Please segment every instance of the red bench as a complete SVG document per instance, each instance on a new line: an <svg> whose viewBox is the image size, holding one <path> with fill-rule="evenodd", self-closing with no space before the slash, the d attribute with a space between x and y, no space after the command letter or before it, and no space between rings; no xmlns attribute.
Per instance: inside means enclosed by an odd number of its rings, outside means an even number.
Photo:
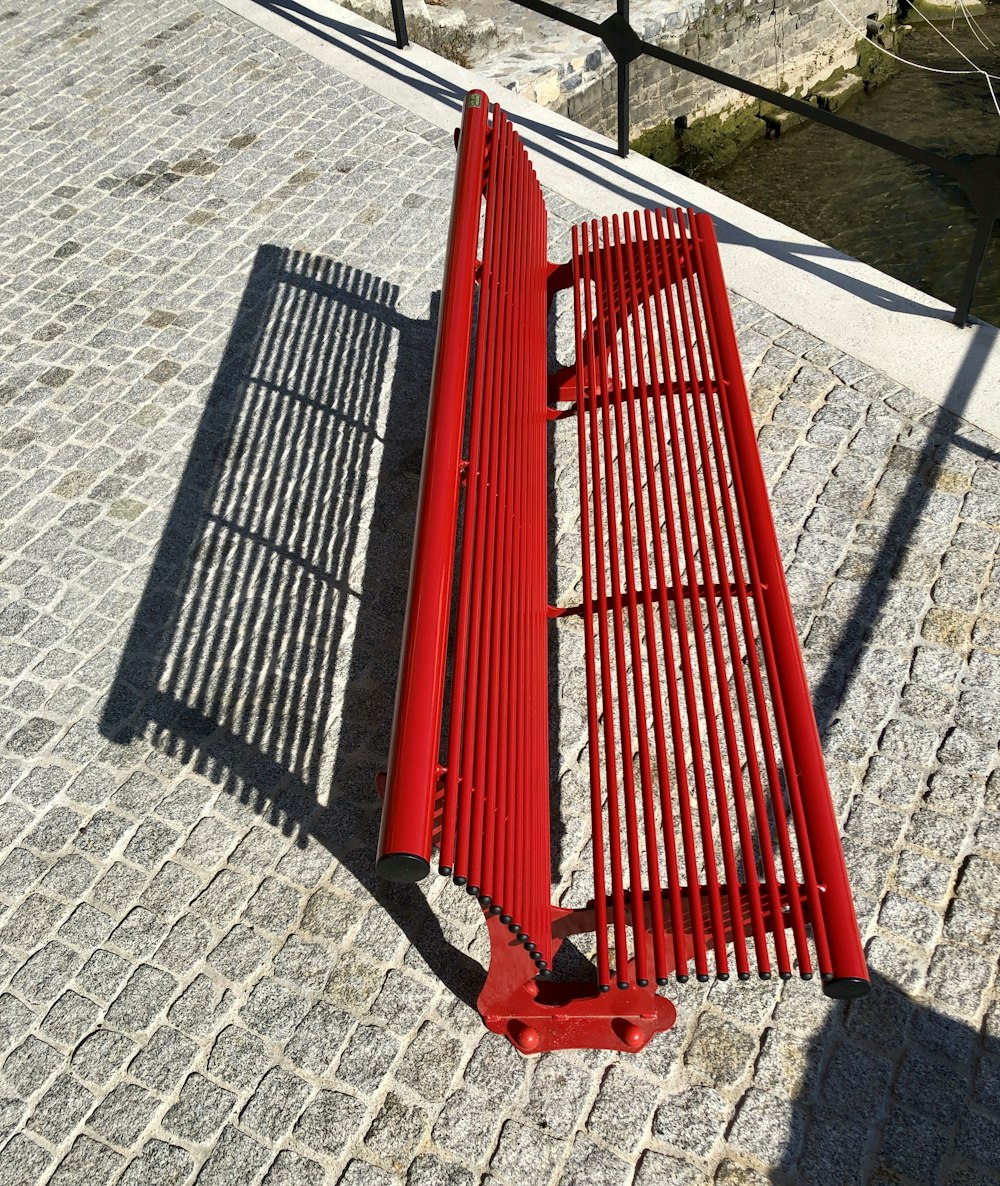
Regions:
<svg viewBox="0 0 1000 1186"><path fill-rule="evenodd" d="M818 975L828 996L851 999L868 991L867 972L760 463L712 223L705 214L647 210L574 227L572 260L548 263L546 204L526 152L505 115L475 90L467 96L461 133L401 663L377 865L381 876L405 882L425 877L436 846L440 871L479 899L488 922L492 963L478 1003L486 1024L526 1052L565 1047L636 1049L674 1022L675 1008L655 988L677 978ZM573 911L551 905L548 629L552 616L580 616L585 639L594 899ZM583 602L569 611L548 605L547 443L552 419L575 416L578 431ZM550 376L547 365L549 304L560 288L573 290L576 363ZM553 974L553 957L564 938L593 931L595 980L569 984Z"/></svg>

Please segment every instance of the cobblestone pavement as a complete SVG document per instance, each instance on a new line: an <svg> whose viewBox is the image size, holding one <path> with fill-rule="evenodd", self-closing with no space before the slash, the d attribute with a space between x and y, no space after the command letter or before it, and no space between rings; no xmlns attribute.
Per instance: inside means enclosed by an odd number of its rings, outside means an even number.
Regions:
<svg viewBox="0 0 1000 1186"><path fill-rule="evenodd" d="M680 1024L636 1057L577 1052L525 1060L483 1029L474 1008L486 943L470 901L440 882L391 889L371 875L377 820L371 777L385 762L453 155L449 137L214 5L103 0L75 9L33 2L1 15L5 219L0 231L0 448L2 452L0 658L0 1184L68 1183L497 1184L991 1183L1000 1180L1000 1016L995 1005L1000 895L1000 796L996 705L1000 692L1000 445L756 306L734 301L765 457L875 981L874 995L847 1009L800 983L675 987ZM561 885L570 888L585 830L571 815L558 838ZM556 202L554 256L575 212ZM563 781L578 777L578 749L564 746ZM580 723L565 697L559 715L568 739Z"/></svg>

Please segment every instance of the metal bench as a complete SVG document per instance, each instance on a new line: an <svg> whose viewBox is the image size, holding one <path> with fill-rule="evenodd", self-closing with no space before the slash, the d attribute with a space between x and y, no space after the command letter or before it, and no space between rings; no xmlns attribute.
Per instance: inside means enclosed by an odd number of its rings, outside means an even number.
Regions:
<svg viewBox="0 0 1000 1186"><path fill-rule="evenodd" d="M377 863L383 877L410 882L426 876L436 846L440 871L480 900L490 933L492 962L478 1004L486 1024L526 1052L569 1047L636 1049L674 1022L675 1008L656 988L675 978L820 975L827 996L850 999L868 991L867 972L764 482L712 224L704 214L649 210L577 226L569 263L548 263L546 204L525 150L505 115L477 90L467 96L461 134L404 637ZM584 630L594 898L576 910L551 905L548 630L552 617L578 615ZM580 606L558 609L548 604L547 441L553 419L575 416L578 438L583 595ZM571 288L575 311L575 363L550 375L547 362L549 305L560 288ZM591 933L595 977L568 983L552 967L563 939Z"/></svg>

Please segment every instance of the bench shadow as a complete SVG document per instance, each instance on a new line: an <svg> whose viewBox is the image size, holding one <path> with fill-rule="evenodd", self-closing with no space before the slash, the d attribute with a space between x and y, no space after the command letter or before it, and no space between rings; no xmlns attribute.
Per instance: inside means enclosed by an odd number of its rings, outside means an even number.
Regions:
<svg viewBox="0 0 1000 1186"><path fill-rule="evenodd" d="M763 1048L764 1077L801 1077L786 1146L774 1164L772 1181L807 1186L861 1186L873 1182L981 1186L1000 1181L1000 1082L995 1055L995 1038L983 1029L913 999L887 978L873 971L871 995L836 1007L817 1035L807 1043L800 1063L795 1056L795 1042Z"/></svg>
<svg viewBox="0 0 1000 1186"><path fill-rule="evenodd" d="M373 787L373 773L386 764L423 440L423 408L433 355L436 317L418 321L398 311L398 288L368 273L324 257L262 244L256 257L102 715L101 733L119 745L140 738L214 781L303 846L310 837L323 844L391 916L437 977L461 999L473 1004L484 976L480 966L448 942L417 886L392 886L373 873L380 806Z"/></svg>

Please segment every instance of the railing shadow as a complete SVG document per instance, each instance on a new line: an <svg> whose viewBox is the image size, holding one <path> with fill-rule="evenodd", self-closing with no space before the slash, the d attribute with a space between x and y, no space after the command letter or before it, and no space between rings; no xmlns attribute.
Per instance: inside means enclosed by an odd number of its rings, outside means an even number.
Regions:
<svg viewBox="0 0 1000 1186"><path fill-rule="evenodd" d="M772 1181L810 1186L861 1186L871 1182L981 1184L1000 1181L1000 1089L990 1041L971 1023L915 1000L887 978L873 972L871 995L835 1009L814 1037L801 1046L779 1027L770 1031L757 1066L757 1079L764 1091L796 1099L796 1109L784 1119L785 1145L772 1166ZM753 1092L746 1100L747 1116L737 1114L729 1137L738 1147L755 1128ZM976 1012L975 1002L968 1002L968 1015Z"/></svg>
<svg viewBox="0 0 1000 1186"><path fill-rule="evenodd" d="M820 678L814 683L813 702L821 737L827 736L841 704L848 681L862 647L871 641L870 633L875 627L889 594L897 565L911 545L914 534L934 490L933 474L951 446L983 454L981 448L963 439L960 417L977 385L995 339L992 327L981 325L971 329L968 345L943 406L939 408L912 466L906 485L898 499L894 513L882 533L882 547L878 561L872 568L856 597L852 611L840 626L829 652L831 657Z"/></svg>
<svg viewBox="0 0 1000 1186"><path fill-rule="evenodd" d="M139 736L215 781L303 845L310 836L323 843L395 920L440 980L466 1001L473 1001L483 976L478 965L448 944L422 893L414 886L391 886L373 875L378 811L372 776L388 747L423 435L419 402L428 388L435 326L400 314L394 285L332 260L268 245L260 246L104 710L100 730L122 745Z"/></svg>

